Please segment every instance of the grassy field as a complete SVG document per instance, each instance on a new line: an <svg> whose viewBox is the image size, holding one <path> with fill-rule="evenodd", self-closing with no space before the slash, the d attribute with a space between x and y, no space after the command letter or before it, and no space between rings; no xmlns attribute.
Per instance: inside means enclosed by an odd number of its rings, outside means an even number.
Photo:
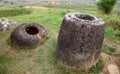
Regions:
<svg viewBox="0 0 120 74"><path fill-rule="evenodd" d="M92 14L99 17L103 18L107 23L106 22L105 38L111 41L116 43L120 43L120 31L118 27L114 29L114 28L110 26L113 26L113 24L110 24L115 22L115 26L118 22L120 27L120 18L118 18L118 14L120 17L119 11L116 10L120 9L116 6L116 7L111 15L105 15L100 13L97 9L92 7L93 8L92 10L87 8L85 9L58 9L54 8L48 9L34 9L30 8L31 13L27 14L23 14L15 16L9 16L4 18L8 18L16 22L17 22L16 26L26 22L34 22L38 23L42 25L46 28L47 32L47 38L45 42L41 45L40 45L36 48L31 50L27 49L23 50L21 49L17 49L13 48L8 44L8 40L10 35L12 31L8 31L0 32L0 74L87 74L87 73L83 72L82 73L78 72L74 72L70 70L60 66L56 65L55 56L56 47L57 43L57 39L61 24L65 14L72 12L80 12ZM95 66L94 68L93 66L92 71L93 72L89 71L88 74L94 74L98 74ZM111 52L117 49L114 48L111 49ZM85 6L81 6L80 8L84 7ZM8 8L3 8L6 9L10 9ZM108 47L107 50L110 48L107 46ZM0 9L4 9L2 8L0 8ZM2 16L1 18L3 18ZM116 20L117 18L117 21ZM114 20L116 21L113 21ZM101 66L100 67L101 69Z"/></svg>

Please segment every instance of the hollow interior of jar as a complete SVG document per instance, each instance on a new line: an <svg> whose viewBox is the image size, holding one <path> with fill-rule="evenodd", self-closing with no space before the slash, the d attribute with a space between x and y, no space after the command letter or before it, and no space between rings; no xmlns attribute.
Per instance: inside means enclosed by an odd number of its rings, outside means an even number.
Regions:
<svg viewBox="0 0 120 74"><path fill-rule="evenodd" d="M38 34L39 31L38 28L37 28L33 26L28 26L30 27L26 27L26 29L25 29L27 33L31 35L35 35Z"/></svg>

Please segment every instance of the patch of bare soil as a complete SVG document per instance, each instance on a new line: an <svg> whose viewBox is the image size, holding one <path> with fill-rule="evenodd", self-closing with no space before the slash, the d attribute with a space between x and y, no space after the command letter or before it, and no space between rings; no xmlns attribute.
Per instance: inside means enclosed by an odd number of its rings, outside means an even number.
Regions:
<svg viewBox="0 0 120 74"><path fill-rule="evenodd" d="M23 8L30 8L41 9L49 9L47 7L39 6L26 6Z"/></svg>
<svg viewBox="0 0 120 74"><path fill-rule="evenodd" d="M107 53L102 52L101 55L102 56L104 61L105 61L105 66L102 73L100 74L120 74L120 57L116 57L111 55L105 54ZM119 54L120 52L120 45L112 42L106 39L104 39L104 44L109 46L114 47L117 49L115 53Z"/></svg>
<svg viewBox="0 0 120 74"><path fill-rule="evenodd" d="M112 42L107 39L104 39L104 44L109 46L114 47L117 49L116 52L116 53L120 53L120 44L117 44Z"/></svg>

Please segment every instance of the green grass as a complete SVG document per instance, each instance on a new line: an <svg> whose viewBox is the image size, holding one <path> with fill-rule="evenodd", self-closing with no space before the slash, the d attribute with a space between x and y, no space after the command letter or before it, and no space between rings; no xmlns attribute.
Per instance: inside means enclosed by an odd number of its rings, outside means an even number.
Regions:
<svg viewBox="0 0 120 74"><path fill-rule="evenodd" d="M109 55L115 56L116 57L120 57L120 53L118 52L119 53L115 53L117 49L114 47L109 46L107 45L103 45L102 52L107 53Z"/></svg>
<svg viewBox="0 0 120 74"><path fill-rule="evenodd" d="M112 41L112 42L119 43L120 43L120 30L119 29L115 29L111 27L107 27L105 30L105 37Z"/></svg>
<svg viewBox="0 0 120 74"><path fill-rule="evenodd" d="M90 69L90 70L89 74L99 74L103 69L105 64L101 56L99 60L95 65L93 65Z"/></svg>
<svg viewBox="0 0 120 74"><path fill-rule="evenodd" d="M81 10L98 10L94 7L96 7L95 4L73 4L69 5L65 4L59 5L53 5L49 4L45 5L41 4L36 4L39 5L50 8L57 8L62 9L60 8L64 9L68 9Z"/></svg>
<svg viewBox="0 0 120 74"><path fill-rule="evenodd" d="M107 21L111 19L115 19L117 15L113 13L114 14L109 15L105 15L101 14L97 11L93 9L92 11L88 10L87 8L82 10L78 9L79 10L74 9L70 8L72 9L32 9L32 8L28 10L31 10L32 12L26 15L7 16L3 16L16 22L17 22L16 26L17 26L23 23L28 22L34 22L38 23L42 25L46 28L47 32L47 39L43 44L38 46L37 48L30 50L29 49L23 50L22 49L18 50L14 48L13 48L9 45L7 40L8 40L10 35L12 31L8 31L0 32L0 69L0 74L23 74L27 73L34 74L72 74L74 73L70 70L63 67L58 67L60 66L56 65L55 56L57 42L57 38L60 28L61 24L65 14L72 12L80 12L92 14L99 17L103 18L106 22ZM119 33L120 33L119 29L114 30L114 29L110 27L106 27L105 34L105 38L106 38L114 42L115 42L119 43L120 39L119 38ZM101 64L97 65L92 68L90 73L93 74L97 71L98 72L100 72L102 68L102 66L99 66L104 64ZM114 52L114 48L110 48L109 52ZM5 10L9 10L9 8L0 8L0 9ZM80 74L87 74L84 72ZM83 7L85 6L81 6L81 8ZM12 9L11 7L10 9Z"/></svg>
<svg viewBox="0 0 120 74"><path fill-rule="evenodd" d="M102 51L110 55L113 55L114 53L117 49L115 47L111 47L106 45L104 45L102 49Z"/></svg>
<svg viewBox="0 0 120 74"><path fill-rule="evenodd" d="M30 10L22 8L16 7L12 8L0 8L0 17L4 17L13 16L21 15L30 14L32 12Z"/></svg>
<svg viewBox="0 0 120 74"><path fill-rule="evenodd" d="M9 64L17 62L16 61L16 59L12 57L5 55L0 55L0 74L9 74L8 69Z"/></svg>
<svg viewBox="0 0 120 74"><path fill-rule="evenodd" d="M7 74L7 70L5 66L1 65L0 66L0 74Z"/></svg>

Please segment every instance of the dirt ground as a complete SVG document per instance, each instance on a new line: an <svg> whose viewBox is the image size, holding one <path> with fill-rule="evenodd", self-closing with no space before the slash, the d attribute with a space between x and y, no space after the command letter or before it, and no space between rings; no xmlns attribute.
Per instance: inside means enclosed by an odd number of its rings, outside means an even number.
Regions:
<svg viewBox="0 0 120 74"><path fill-rule="evenodd" d="M47 7L39 6L25 6L25 8L30 8L41 9L49 9Z"/></svg>
<svg viewBox="0 0 120 74"><path fill-rule="evenodd" d="M105 62L106 63L102 73L100 74L120 74L120 57L119 56L117 57L110 55L109 55L105 53L101 53L101 55L103 58ZM104 39L104 44L109 46L114 47L117 49L115 53L118 54L120 53L120 45L112 42L106 39Z"/></svg>

